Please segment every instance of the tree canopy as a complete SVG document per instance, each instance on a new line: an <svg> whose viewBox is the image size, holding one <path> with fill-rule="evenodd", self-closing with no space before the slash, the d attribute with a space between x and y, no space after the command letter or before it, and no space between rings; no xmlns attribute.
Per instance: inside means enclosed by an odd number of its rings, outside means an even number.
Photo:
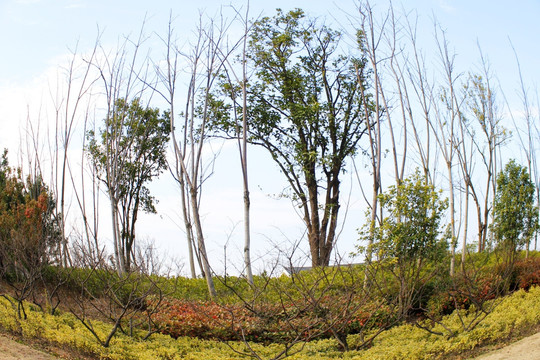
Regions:
<svg viewBox="0 0 540 360"><path fill-rule="evenodd" d="M355 154L359 141L367 129L360 87L366 87L366 79L359 77L356 69L364 67L366 62L359 50L357 58L340 50L341 34L306 16L302 10L297 9L286 13L279 9L275 17L265 17L255 22L249 40L247 57L254 69L254 76L248 81L248 129L250 142L266 148L286 178L290 188L287 194L299 207L306 227L313 267L329 265L331 251L335 244L340 204L340 174L345 170L347 158ZM222 129L229 130L237 127L229 122L222 122ZM218 120L223 120L222 113L217 113Z"/></svg>
<svg viewBox="0 0 540 360"><path fill-rule="evenodd" d="M513 253L518 247L526 245L538 229L538 209L535 203L535 185L531 180L528 172L526 168L515 162L515 160L511 160L500 173L497 178L497 188L494 203L494 218L492 229L497 246L506 251Z"/></svg>
<svg viewBox="0 0 540 360"><path fill-rule="evenodd" d="M143 107L139 99L135 99L129 102L125 99L118 99L104 121L104 128L100 129L98 137L93 130L88 132L89 143L87 150L100 178L104 182L110 199L113 216L113 230L117 240L115 246L115 251L118 255L118 265L126 271L130 269L135 235L135 226L139 209L152 213L156 212L154 205L155 201L146 185L167 168L166 155L166 146L169 140L170 129L169 122L169 114L165 112L161 114L158 108Z"/></svg>

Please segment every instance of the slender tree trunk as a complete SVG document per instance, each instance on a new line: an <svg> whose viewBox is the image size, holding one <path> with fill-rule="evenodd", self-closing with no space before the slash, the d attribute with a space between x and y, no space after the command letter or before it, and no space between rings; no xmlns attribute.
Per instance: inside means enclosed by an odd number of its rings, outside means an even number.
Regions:
<svg viewBox="0 0 540 360"><path fill-rule="evenodd" d="M461 270L463 274L465 270L465 265L467 250L468 223L469 197L469 182L467 181L465 185L465 194L464 217L464 231L462 241L461 267Z"/></svg>
<svg viewBox="0 0 540 360"><path fill-rule="evenodd" d="M308 204L303 205L309 208L308 214L310 214L309 218L305 219L308 230L308 237L310 248L311 257L313 267L326 266L322 261L321 252L326 240L322 238L320 228L318 196L318 187L314 178L315 174L315 165L311 163L305 173L305 179L308 192Z"/></svg>
<svg viewBox="0 0 540 360"><path fill-rule="evenodd" d="M455 272L455 253L456 243L455 220L455 199L454 192L453 177L451 165L451 161L447 162L449 181L449 206L450 216L451 236L450 253L451 251L450 267L449 273L452 277Z"/></svg>
<svg viewBox="0 0 540 360"><path fill-rule="evenodd" d="M187 242L188 248L188 255L189 263L191 278L196 279L196 274L194 258L194 254L193 247L194 249L193 231L192 224L188 214L186 205L185 196L185 186L183 180L180 184L181 191L181 195L182 209ZM202 265L199 261L199 263L202 272Z"/></svg>
<svg viewBox="0 0 540 360"><path fill-rule="evenodd" d="M246 271L247 279L250 285L254 285L251 260L251 242L250 219L250 205L251 205L249 188L248 175L247 136L248 132L247 109L247 91L246 87L247 81L247 41L249 30L248 26L249 2L248 0L245 16L243 19L244 25L244 33L242 55L242 99L243 103L242 112L242 149L241 153L244 194L244 260Z"/></svg>
<svg viewBox="0 0 540 360"><path fill-rule="evenodd" d="M253 286L254 284L252 269L251 261L250 248L251 244L250 229L250 202L249 191L247 187L247 178L244 180L246 181L245 185L246 187L244 193L244 255L244 261L248 283Z"/></svg>
<svg viewBox="0 0 540 360"><path fill-rule="evenodd" d="M197 189L190 189L191 203L193 215L197 236L198 245L198 249L201 259L203 266L205 276L210 297L214 298L217 296L208 259L202 228L202 224L200 222L199 210L198 208Z"/></svg>
<svg viewBox="0 0 540 360"><path fill-rule="evenodd" d="M113 234L114 254L117 271L120 275L123 274L125 267L123 252L122 248L119 224L117 207L115 204L115 199L114 195L109 192L111 210L112 230Z"/></svg>

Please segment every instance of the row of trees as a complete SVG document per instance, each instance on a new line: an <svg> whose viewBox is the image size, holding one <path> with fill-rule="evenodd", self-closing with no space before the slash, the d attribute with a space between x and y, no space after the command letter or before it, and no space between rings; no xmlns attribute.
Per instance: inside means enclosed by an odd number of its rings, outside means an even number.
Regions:
<svg viewBox="0 0 540 360"><path fill-rule="evenodd" d="M386 242L397 244L417 239L421 243L411 246L419 251L427 244L443 248L439 220L448 219L447 238L452 256L449 271L454 275L457 244L461 237L462 265L469 248L472 220L476 221L477 251L486 251L496 240L528 247L536 231L537 208L534 199L527 194L527 210L513 224L501 225L511 217L504 213L505 205L517 196L503 193L514 181L498 175L502 162L500 151L509 141L509 131L502 114L488 61L482 55L480 71L466 74L455 69L455 55L450 50L444 31L435 23L436 70L428 67L432 60L420 49L415 19L390 9L376 16L369 3L360 2L349 19L355 31L337 31L297 9L251 20L248 12L235 11L234 19L201 21L194 42L182 48L171 17L166 34L159 38L165 56L159 59L141 56L147 38L143 27L138 39L128 38L111 52L100 44L99 36L93 51L81 57L75 53L67 73L67 88L54 99L56 120L49 145L53 171L51 189L58 206L52 208L59 223L58 264L70 264L68 242L83 247L87 256L103 251L99 227L99 195L103 186L110 205L114 265L121 275L137 267L136 224L140 211L155 213L155 203L147 184L168 168L178 184L191 273L196 276L196 264L207 281L209 294L215 295L211 264L207 252L200 200L208 168L216 159L207 146L218 138L238 141L242 173L244 208L244 272L253 284L250 249L250 199L248 159L248 143L266 148L288 183L284 193L299 210L304 223L312 266L329 266L338 236L342 173L356 169L360 188L370 211L362 236L367 263L381 258ZM526 89L522 82L523 103L526 110L526 130L518 129L520 144L528 154L528 172L511 162L524 179L531 173L534 198L539 196L534 144L538 136ZM436 205L437 223L425 224L435 218L418 207L410 209L410 198L422 195L399 190L410 181L430 187L445 187L449 202ZM77 125L84 135L79 172L73 167L71 146ZM64 202L68 192L73 194L80 215L69 214ZM353 164L359 159L368 164L370 184L366 191L367 181ZM151 106L155 100L165 104L165 113ZM427 195L418 201L437 202L438 195ZM235 41L229 40L233 29L242 31ZM525 232L518 232L518 223L528 222ZM71 231L66 219L72 219L75 228ZM416 168L420 170L411 178L406 177ZM505 172L512 180L515 176L509 169ZM169 140L173 150L167 154Z"/></svg>

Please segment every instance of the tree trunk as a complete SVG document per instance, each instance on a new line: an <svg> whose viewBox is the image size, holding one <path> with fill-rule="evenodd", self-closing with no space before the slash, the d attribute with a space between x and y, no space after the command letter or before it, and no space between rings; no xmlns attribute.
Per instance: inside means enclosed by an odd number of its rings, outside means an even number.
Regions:
<svg viewBox="0 0 540 360"><path fill-rule="evenodd" d="M469 198L469 185L468 180L465 186L465 203L464 208L465 206L464 213L465 211L464 218L464 232L462 242L461 268L461 270L464 274L465 269L465 265L467 249L466 246L468 231L468 220Z"/></svg>
<svg viewBox="0 0 540 360"><path fill-rule="evenodd" d="M253 286L254 284L251 262L250 251L250 201L249 192L247 186L247 179L245 180L244 203L244 237L245 241L244 246L244 261L246 270L246 274L247 278L249 284Z"/></svg>
<svg viewBox="0 0 540 360"><path fill-rule="evenodd" d="M116 205L115 197L110 192L110 198L112 222L113 240L114 250L115 262L117 269L118 274L123 274L125 267L124 258L122 248L120 232L118 218L118 210Z"/></svg>
<svg viewBox="0 0 540 360"><path fill-rule="evenodd" d="M191 201L194 222L197 235L198 249L201 259L203 265L204 275L206 279L208 289L210 297L213 298L217 295L213 281L211 269L209 263L207 254L205 246L205 242L202 230L202 225L200 221L199 210L198 208L197 189L190 189Z"/></svg>
<svg viewBox="0 0 540 360"><path fill-rule="evenodd" d="M451 250L450 268L449 272L450 276L453 276L455 272L455 250L456 244L455 221L455 204L454 191L452 171L452 164L450 159L447 164L449 179L449 205L450 215L451 237Z"/></svg>

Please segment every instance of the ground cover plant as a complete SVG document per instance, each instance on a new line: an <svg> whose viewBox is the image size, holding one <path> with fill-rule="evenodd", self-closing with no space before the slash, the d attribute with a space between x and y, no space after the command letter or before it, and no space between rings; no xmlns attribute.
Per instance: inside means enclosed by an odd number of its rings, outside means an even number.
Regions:
<svg viewBox="0 0 540 360"><path fill-rule="evenodd" d="M435 354L449 354L470 350L479 345L496 341L540 324L540 320L534 310L538 305L537 274L540 270L540 256L532 251L529 258L517 260L510 277L512 285L501 287L496 273L501 265L483 256L471 256L470 263L489 264L484 271L476 273L473 286L470 279L456 277L454 281L443 281L444 277L432 277L424 289L431 289L423 307L410 308L409 317L402 317L397 297L389 297L390 289L398 289L391 281L377 283L388 287L375 298L363 298L360 292L364 287L365 269L360 265L343 271L337 268L317 269L290 276L267 278L255 276L255 283L267 284L267 291L256 301L248 301L251 290L241 278L229 278L221 290L228 295L219 300L183 298L172 292L162 298L151 295L144 298L147 304L117 303L115 310L126 316L114 317L112 297L105 296L115 283L127 302L144 294L149 288L141 282L134 291L126 291L130 287L118 280L103 282L104 272L79 269L73 279L85 278L92 292L68 306L61 305L52 315L46 311L47 303L23 303L27 313L26 319L17 315L18 302L5 293L2 299L2 329L28 337L37 337L106 359L144 358L134 353L157 359L184 358L190 353L207 358L329 358L384 358L380 346L391 346L396 358L429 358ZM141 280L165 288L174 286L175 278L151 281L144 275ZM111 313L88 311L100 303L98 295L109 301L101 303ZM358 285L349 301L346 290L354 279ZM86 313L69 307L87 301ZM203 295L206 284L195 278L191 287L200 287ZM502 289L517 292L502 298ZM113 269L107 276L113 279L120 277ZM391 280L391 276L380 274L380 278ZM335 281L323 284L321 278ZM48 278L53 277L54 271L48 270Z"/></svg>
<svg viewBox="0 0 540 360"><path fill-rule="evenodd" d="M367 349L353 350L343 353L335 339L315 340L306 344L297 344L290 349L291 359L389 359L433 359L470 350L480 345L496 342L518 334L540 324L540 288L535 286L526 291L522 289L504 298L499 305L473 331L462 331L459 319L471 315L467 310L459 310L442 318L441 325L435 325L434 330L443 326L456 330L453 337L441 336L427 332L412 324L403 324L382 332ZM19 319L13 310L13 305L5 298L0 298L0 325L4 331L11 331L26 337L38 337L53 343L74 348L82 353L103 359L234 359L250 358L248 347L261 358L275 358L280 353L280 347L275 344L266 345L252 342L225 342L181 336L176 339L165 335L155 334L146 340L142 340L144 332L138 330L131 336L121 333L114 337L109 347L102 347L73 315L67 312L59 312L55 315L51 315L30 304L27 305L27 319ZM95 320L95 330L105 335L113 325ZM358 335L349 335L348 340L351 345L360 340Z"/></svg>

